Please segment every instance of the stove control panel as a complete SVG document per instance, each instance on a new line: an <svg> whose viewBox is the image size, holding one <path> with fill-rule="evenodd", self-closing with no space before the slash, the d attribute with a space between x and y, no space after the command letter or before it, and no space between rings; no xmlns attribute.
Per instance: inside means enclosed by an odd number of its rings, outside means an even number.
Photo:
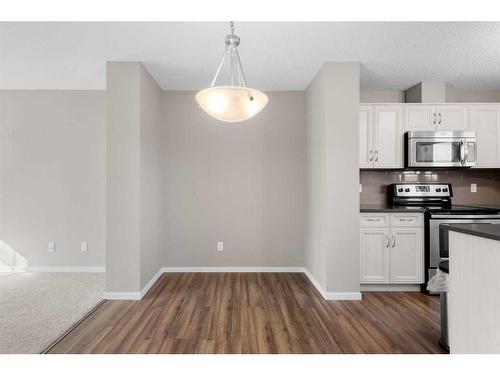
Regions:
<svg viewBox="0 0 500 375"><path fill-rule="evenodd" d="M451 188L450 184L408 184L395 184L394 187L395 191L393 193L395 196L404 198L413 197L417 198L420 197L429 197L446 198L452 196L451 192Z"/></svg>

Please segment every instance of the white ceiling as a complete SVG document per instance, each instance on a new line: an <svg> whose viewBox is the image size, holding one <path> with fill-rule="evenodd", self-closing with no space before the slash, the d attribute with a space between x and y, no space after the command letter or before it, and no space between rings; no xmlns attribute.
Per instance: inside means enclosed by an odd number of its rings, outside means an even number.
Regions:
<svg viewBox="0 0 500 375"><path fill-rule="evenodd" d="M301 90L305 88L322 63L326 61L360 61L362 65L361 74L361 87L373 89L405 89L422 80L444 80L458 88L500 88L500 23L387 23L383 22L373 23L312 23L290 22L285 23L235 22L235 33L241 37L240 52L248 86L266 90ZM142 61L165 90L195 90L208 86L224 47L224 37L228 30L228 24L223 22L159 23L0 23L0 89L105 89L105 61Z"/></svg>

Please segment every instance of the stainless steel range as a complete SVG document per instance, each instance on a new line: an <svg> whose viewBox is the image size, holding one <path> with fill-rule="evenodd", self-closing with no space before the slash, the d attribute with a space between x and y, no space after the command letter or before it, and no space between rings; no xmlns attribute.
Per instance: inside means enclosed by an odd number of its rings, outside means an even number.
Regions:
<svg viewBox="0 0 500 375"><path fill-rule="evenodd" d="M448 259L448 250L445 238L441 239L441 245L442 251L440 255L440 237L439 228L440 224L459 223L500 223L500 210L491 208L487 208L457 205L452 204L453 189L450 183L398 183L390 185L390 204L394 206L413 206L425 208L425 284L434 275L439 265L439 262Z"/></svg>

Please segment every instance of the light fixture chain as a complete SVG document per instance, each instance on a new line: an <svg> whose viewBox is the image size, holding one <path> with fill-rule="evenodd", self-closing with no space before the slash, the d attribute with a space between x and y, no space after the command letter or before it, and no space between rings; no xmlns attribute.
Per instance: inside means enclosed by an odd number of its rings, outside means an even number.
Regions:
<svg viewBox="0 0 500 375"><path fill-rule="evenodd" d="M239 69L239 74L241 82L242 87L246 87L246 83L241 62L239 55L238 49L236 48L235 47L235 52L236 56L237 66Z"/></svg>
<svg viewBox="0 0 500 375"><path fill-rule="evenodd" d="M211 83L211 86L209 87L213 87L217 79L223 65L226 55L228 51L228 47L226 47L223 54L219 64L215 75Z"/></svg>

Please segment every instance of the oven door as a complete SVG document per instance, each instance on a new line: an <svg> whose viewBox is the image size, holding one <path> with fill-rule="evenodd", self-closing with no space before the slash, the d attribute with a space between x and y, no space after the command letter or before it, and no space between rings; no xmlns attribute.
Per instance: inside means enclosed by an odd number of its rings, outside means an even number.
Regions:
<svg viewBox="0 0 500 375"><path fill-rule="evenodd" d="M472 166L467 163L468 150L467 147L467 142L465 138L410 138L408 144L407 153L408 167L459 167ZM475 155L475 146L474 148L474 157Z"/></svg>

